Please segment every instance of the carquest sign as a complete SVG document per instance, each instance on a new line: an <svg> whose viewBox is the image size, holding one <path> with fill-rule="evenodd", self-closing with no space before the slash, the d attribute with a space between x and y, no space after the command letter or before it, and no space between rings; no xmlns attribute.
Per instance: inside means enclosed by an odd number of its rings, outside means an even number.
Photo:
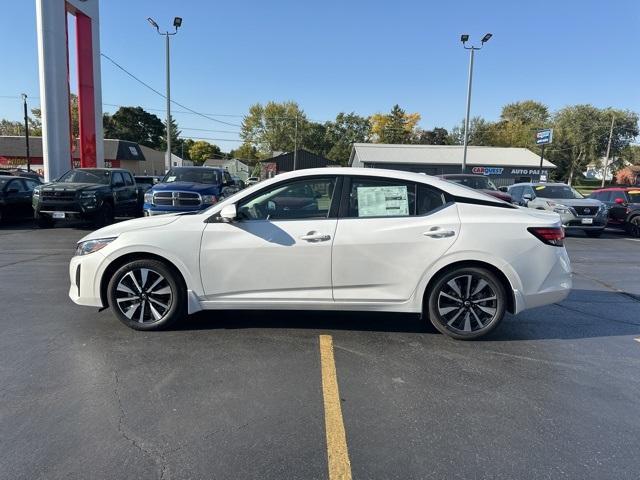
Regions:
<svg viewBox="0 0 640 480"><path fill-rule="evenodd" d="M472 173L474 174L485 175L501 175L503 172L504 168L498 167L473 167L472 169Z"/></svg>

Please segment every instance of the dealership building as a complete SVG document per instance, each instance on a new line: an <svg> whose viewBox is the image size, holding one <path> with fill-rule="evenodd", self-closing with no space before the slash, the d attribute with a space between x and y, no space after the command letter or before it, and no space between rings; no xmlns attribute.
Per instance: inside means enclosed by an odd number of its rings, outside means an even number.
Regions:
<svg viewBox="0 0 640 480"><path fill-rule="evenodd" d="M416 172L434 175L460 173L463 156L463 146L453 145L418 145L355 143L352 149L349 165L353 167L383 168ZM557 167L545 159L540 172L540 156L525 148L477 146L468 146L466 173L488 176L498 186L505 186L520 182L538 181L542 172L548 178L551 170Z"/></svg>
<svg viewBox="0 0 640 480"><path fill-rule="evenodd" d="M110 168L124 168L136 175L165 175L165 153L131 141L112 139L105 139L103 143L104 159L104 166ZM0 168L27 168L25 137L19 136L0 136ZM43 175L43 156L42 137L29 137L29 144L31 169ZM80 152L78 140L76 139L69 159L68 168L80 167ZM172 155L172 166L183 166L192 165L192 162L182 159L176 155Z"/></svg>

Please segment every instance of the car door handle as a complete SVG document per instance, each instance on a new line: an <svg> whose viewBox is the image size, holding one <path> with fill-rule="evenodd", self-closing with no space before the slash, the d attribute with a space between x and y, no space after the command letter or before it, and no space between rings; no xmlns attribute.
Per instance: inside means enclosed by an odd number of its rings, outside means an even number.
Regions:
<svg viewBox="0 0 640 480"><path fill-rule="evenodd" d="M304 240L310 242L318 242L327 241L331 239L331 236L327 234L320 233L316 231L311 231L306 234L307 235L302 235L299 239Z"/></svg>
<svg viewBox="0 0 640 480"><path fill-rule="evenodd" d="M423 231L423 235L428 237L435 238L446 238L451 237L455 235L455 232L452 230L446 230L439 227L434 227L429 230L430 231L424 232Z"/></svg>

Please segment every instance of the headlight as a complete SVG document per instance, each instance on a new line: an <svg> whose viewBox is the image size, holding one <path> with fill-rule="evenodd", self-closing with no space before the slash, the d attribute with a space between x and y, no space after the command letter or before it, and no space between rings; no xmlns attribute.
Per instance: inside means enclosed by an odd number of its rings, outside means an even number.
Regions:
<svg viewBox="0 0 640 480"><path fill-rule="evenodd" d="M145 192L144 197L144 203L153 204L153 192Z"/></svg>
<svg viewBox="0 0 640 480"><path fill-rule="evenodd" d="M91 200L96 198L96 193L93 191L89 191L91 192L81 192L79 196L81 198L79 199L87 200Z"/></svg>
<svg viewBox="0 0 640 480"><path fill-rule="evenodd" d="M34 188L33 192L33 196L38 197L40 196L40 187L35 187L37 188Z"/></svg>
<svg viewBox="0 0 640 480"><path fill-rule="evenodd" d="M117 237L113 237L109 238L106 238L90 240L79 242L76 247L75 256L80 256L89 254L97 251L103 248L113 241Z"/></svg>
<svg viewBox="0 0 640 480"><path fill-rule="evenodd" d="M203 204L210 205L212 205L216 203L217 201L217 199L215 195L202 195L202 200Z"/></svg>
<svg viewBox="0 0 640 480"><path fill-rule="evenodd" d="M567 214L571 213L571 210L567 206L555 203L554 206L554 212L561 214Z"/></svg>

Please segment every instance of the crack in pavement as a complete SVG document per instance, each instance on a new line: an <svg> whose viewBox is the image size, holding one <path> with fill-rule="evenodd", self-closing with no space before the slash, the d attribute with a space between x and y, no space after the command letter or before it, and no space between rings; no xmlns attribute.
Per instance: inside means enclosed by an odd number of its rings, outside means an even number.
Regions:
<svg viewBox="0 0 640 480"><path fill-rule="evenodd" d="M159 469L159 476L160 480L163 480L168 472L168 467L164 451L155 452L152 450L143 446L140 441L135 439L131 433L126 430L124 422L126 415L122 403L119 390L120 381L116 370L113 370L113 374L115 382L114 389L114 395L116 399L119 410L118 427L118 431L122 437L126 439L130 443L144 455L152 459Z"/></svg>
<svg viewBox="0 0 640 480"><path fill-rule="evenodd" d="M39 255L35 257L27 259L17 261L1 265L0 264L0 268L4 268L10 266L26 263L42 259L47 257L58 256L62 256L65 254L42 254L44 255Z"/></svg>
<svg viewBox="0 0 640 480"><path fill-rule="evenodd" d="M640 302L640 295L635 294L621 290L616 287L594 277L589 276L583 273L578 272L574 271L573 274L574 274L595 282L609 289L613 292L631 299L637 302Z"/></svg>
<svg viewBox="0 0 640 480"><path fill-rule="evenodd" d="M554 303L553 306L554 306L574 312L601 320L606 320L622 324L636 326L640 327L640 323L628 322L621 320L606 317L588 312L587 312L558 303Z"/></svg>

